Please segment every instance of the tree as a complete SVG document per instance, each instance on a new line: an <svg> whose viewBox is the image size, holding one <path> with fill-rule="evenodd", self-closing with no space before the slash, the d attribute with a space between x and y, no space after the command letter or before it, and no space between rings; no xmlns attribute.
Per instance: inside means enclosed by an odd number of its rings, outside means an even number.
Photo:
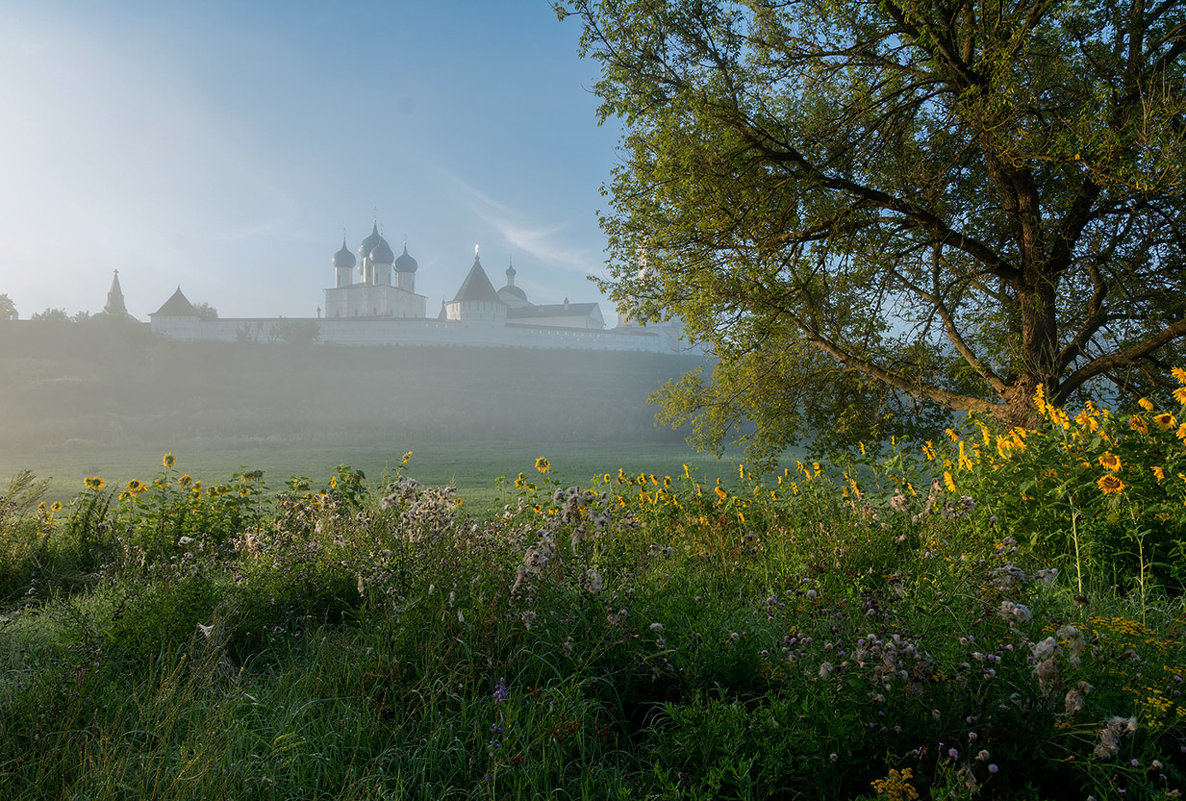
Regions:
<svg viewBox="0 0 1186 801"><path fill-rule="evenodd" d="M72 321L71 317L63 308L46 308L45 311L34 313L31 318L32 320L58 323L67 323Z"/></svg>
<svg viewBox="0 0 1186 801"><path fill-rule="evenodd" d="M282 342L298 347L311 347L320 337L320 326L317 322L310 320L289 320L281 319L272 325L268 334L269 342Z"/></svg>
<svg viewBox="0 0 1186 801"><path fill-rule="evenodd" d="M201 302L193 305L198 315L199 319L206 320L213 320L218 319L218 310L207 302Z"/></svg>
<svg viewBox="0 0 1186 801"><path fill-rule="evenodd" d="M0 321L14 320L19 319L19 315L14 303L6 293L0 295Z"/></svg>
<svg viewBox="0 0 1186 801"><path fill-rule="evenodd" d="M609 241L609 278L599 282L621 308L644 322L680 316L691 337L711 345L720 360L710 377L690 376L658 395L671 422L694 421L704 442L717 445L730 427L747 420L754 426L750 444L769 451L840 415L845 438L896 432L922 410L975 411L1010 424L1029 421L1038 384L1059 404L1108 380L1129 391L1163 372L1186 336L1185 190L1186 180L1186 5L1174 0L821 0L721 2L702 0L575 0L557 12L583 19L582 53L600 62L600 117L621 120L623 160L605 189L613 208L600 219Z"/></svg>

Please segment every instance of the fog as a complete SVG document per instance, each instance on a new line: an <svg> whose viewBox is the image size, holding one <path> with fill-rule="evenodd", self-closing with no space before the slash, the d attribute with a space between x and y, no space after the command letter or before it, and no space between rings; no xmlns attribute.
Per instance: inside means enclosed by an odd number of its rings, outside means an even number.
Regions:
<svg viewBox="0 0 1186 801"><path fill-rule="evenodd" d="M150 332L145 325L98 317L78 322L20 321L0 323L0 445L10 471L14 460L37 462L49 454L92 454L97 466L121 462L123 452L203 450L216 453L228 471L241 463L244 450L262 445L339 449L338 461L351 461L350 446L364 443L396 453L409 446L449 449L468 442L555 443L554 455L568 443L681 443L685 434L656 427L647 394L700 363L691 356L606 352L445 347L356 347L173 341Z"/></svg>

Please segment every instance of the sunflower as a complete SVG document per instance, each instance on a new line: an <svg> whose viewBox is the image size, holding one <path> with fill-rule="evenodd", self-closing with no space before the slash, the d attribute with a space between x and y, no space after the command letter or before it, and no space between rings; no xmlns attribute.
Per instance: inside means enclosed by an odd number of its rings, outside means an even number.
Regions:
<svg viewBox="0 0 1186 801"><path fill-rule="evenodd" d="M62 503L55 500L50 507L50 512L59 512L62 508Z"/></svg>
<svg viewBox="0 0 1186 801"><path fill-rule="evenodd" d="M1143 435L1147 435L1148 429L1146 422L1142 417L1136 416L1130 417L1128 422L1130 429L1131 429Z"/></svg>
<svg viewBox="0 0 1186 801"><path fill-rule="evenodd" d="M1186 385L1175 389L1172 394L1175 400L1179 402L1179 404L1186 405Z"/></svg>
<svg viewBox="0 0 1186 801"><path fill-rule="evenodd" d="M535 469L542 474L546 474L550 469L550 463L547 458L540 456L535 461Z"/></svg>
<svg viewBox="0 0 1186 801"><path fill-rule="evenodd" d="M127 487L128 491L134 493L138 493L144 490L145 488L144 484L139 480L133 479L128 482Z"/></svg>
<svg viewBox="0 0 1186 801"><path fill-rule="evenodd" d="M1097 484L1102 492L1107 495L1119 494L1126 488L1126 484L1117 476L1113 474L1107 474L1098 479Z"/></svg>
<svg viewBox="0 0 1186 801"><path fill-rule="evenodd" d="M1175 367L1171 369L1171 373L1176 380L1181 384L1186 385L1186 370L1184 370L1180 367Z"/></svg>
<svg viewBox="0 0 1186 801"><path fill-rule="evenodd" d="M1154 404L1146 398L1142 397L1138 401L1139 406L1146 411L1152 411L1154 407Z"/></svg>
<svg viewBox="0 0 1186 801"><path fill-rule="evenodd" d="M85 486L94 490L101 490L105 483L101 477L97 476L85 477L84 482Z"/></svg>
<svg viewBox="0 0 1186 801"><path fill-rule="evenodd" d="M1158 484L1160 484L1164 481L1165 475L1163 467L1156 465L1151 467L1151 470Z"/></svg>
<svg viewBox="0 0 1186 801"><path fill-rule="evenodd" d="M175 456L171 453L165 453L162 458L162 463L165 468L172 468L175 463Z"/></svg>
<svg viewBox="0 0 1186 801"><path fill-rule="evenodd" d="M1118 472L1121 468L1121 462L1118 456L1110 452L1106 452L1098 458L1099 464L1105 469L1112 472Z"/></svg>
<svg viewBox="0 0 1186 801"><path fill-rule="evenodd" d="M956 492L955 483L950 471L945 471L943 475L943 480L945 485L950 492Z"/></svg>
<svg viewBox="0 0 1186 801"><path fill-rule="evenodd" d="M722 500L728 498L728 494L722 487L718 486L714 489L716 494Z"/></svg>
<svg viewBox="0 0 1186 801"><path fill-rule="evenodd" d="M191 475L185 474L178 478L178 483L182 488L187 487L193 482Z"/></svg>
<svg viewBox="0 0 1186 801"><path fill-rule="evenodd" d="M1153 419L1155 423L1163 429L1169 430L1177 427L1177 421L1173 414L1167 412L1163 412L1154 416Z"/></svg>

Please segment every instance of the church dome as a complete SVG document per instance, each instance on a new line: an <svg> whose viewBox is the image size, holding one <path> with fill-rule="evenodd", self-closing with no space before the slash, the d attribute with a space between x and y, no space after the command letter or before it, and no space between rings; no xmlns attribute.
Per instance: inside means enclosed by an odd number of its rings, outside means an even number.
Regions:
<svg viewBox="0 0 1186 801"><path fill-rule="evenodd" d="M522 302L523 304L527 304L527 297L525 293L520 287L509 285L498 290L498 295L506 302L510 303L512 298Z"/></svg>
<svg viewBox="0 0 1186 801"><path fill-rule="evenodd" d="M394 265L396 270L400 272L416 272L418 268L417 260L408 254L406 242L402 254L395 260Z"/></svg>
<svg viewBox="0 0 1186 801"><path fill-rule="evenodd" d="M351 269L355 267L356 263L356 259L347 246L344 238L341 249L335 253L332 259L334 268L346 268Z"/></svg>
<svg viewBox="0 0 1186 801"><path fill-rule="evenodd" d="M371 252L383 239L378 230L377 221L374 222L372 233L365 238L360 245L358 252L360 257L366 258Z"/></svg>
<svg viewBox="0 0 1186 801"><path fill-rule="evenodd" d="M377 264L390 265L394 262L395 257L393 252L386 240L380 236L378 243L372 249L369 254L372 261Z"/></svg>

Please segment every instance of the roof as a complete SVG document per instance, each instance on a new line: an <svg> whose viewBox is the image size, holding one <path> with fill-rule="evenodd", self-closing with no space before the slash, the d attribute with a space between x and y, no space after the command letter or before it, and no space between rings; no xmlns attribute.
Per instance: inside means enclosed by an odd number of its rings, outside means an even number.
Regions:
<svg viewBox="0 0 1186 801"><path fill-rule="evenodd" d="M179 286L174 294L155 312L148 316L156 316L179 317L198 317L199 313L196 309L184 295Z"/></svg>
<svg viewBox="0 0 1186 801"><path fill-rule="evenodd" d="M594 302L587 303L551 304L529 306L521 308L508 310L508 318L540 318L569 316L574 317L586 317L596 312L600 316L598 303Z"/></svg>
<svg viewBox="0 0 1186 801"><path fill-rule="evenodd" d="M467 301L474 301L496 303L503 303L481 265L479 258L475 255L474 263L452 302Z"/></svg>

